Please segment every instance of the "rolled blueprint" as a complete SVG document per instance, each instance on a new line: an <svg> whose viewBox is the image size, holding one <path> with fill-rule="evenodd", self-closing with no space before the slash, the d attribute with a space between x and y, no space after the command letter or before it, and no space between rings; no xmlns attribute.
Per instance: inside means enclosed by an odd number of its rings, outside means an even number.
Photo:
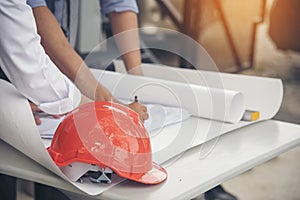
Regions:
<svg viewBox="0 0 300 200"><path fill-rule="evenodd" d="M198 117L232 123L237 123L241 119L244 112L245 111L244 100L242 93L235 91L216 88L212 88L203 86L165 80L146 77L142 77L98 70L93 73L99 81L112 92L115 97L123 99L133 100L136 95L142 103L158 104L175 107L180 107L188 110L191 115Z"/></svg>

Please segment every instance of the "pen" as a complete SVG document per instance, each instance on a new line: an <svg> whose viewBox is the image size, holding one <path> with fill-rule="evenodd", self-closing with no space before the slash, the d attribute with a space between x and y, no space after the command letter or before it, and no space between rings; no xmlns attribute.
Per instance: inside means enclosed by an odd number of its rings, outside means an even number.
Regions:
<svg viewBox="0 0 300 200"><path fill-rule="evenodd" d="M134 102L138 102L138 96L135 96L134 101Z"/></svg>

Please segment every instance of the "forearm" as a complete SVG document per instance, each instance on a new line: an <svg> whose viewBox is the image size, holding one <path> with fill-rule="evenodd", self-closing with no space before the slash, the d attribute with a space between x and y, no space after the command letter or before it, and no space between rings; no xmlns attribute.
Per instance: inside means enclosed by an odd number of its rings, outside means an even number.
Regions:
<svg viewBox="0 0 300 200"><path fill-rule="evenodd" d="M129 11L122 12L113 12L107 13L111 23L111 27L118 47L122 55L123 60L125 64L127 71L132 74L142 75L142 72L140 68L141 62L141 57L139 39L138 26L138 22L136 13Z"/></svg>
<svg viewBox="0 0 300 200"><path fill-rule="evenodd" d="M84 62L71 46L67 40L58 23L53 15L47 7L41 6L33 9L39 35L41 36L41 42L46 52L59 69L70 79L74 82L81 92L83 94L87 97L93 100L100 101L109 101L113 98L110 92L96 80Z"/></svg>
<svg viewBox="0 0 300 200"><path fill-rule="evenodd" d="M60 28L56 20L50 11L45 7L37 7L33 9L34 13L38 31L42 39L41 42L45 50L50 57L60 70L65 74L72 80L82 93L81 103L85 103L91 100L100 101L112 101L120 103L117 99L114 98L110 92L95 79L91 72L77 53L73 49L68 42ZM128 106L138 112L142 120L149 118L144 106L138 103L133 103ZM141 65L133 63L132 66L137 66Z"/></svg>

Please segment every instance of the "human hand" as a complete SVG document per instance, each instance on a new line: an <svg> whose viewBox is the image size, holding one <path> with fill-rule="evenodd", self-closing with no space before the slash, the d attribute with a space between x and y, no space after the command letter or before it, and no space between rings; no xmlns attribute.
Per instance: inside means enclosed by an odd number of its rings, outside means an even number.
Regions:
<svg viewBox="0 0 300 200"><path fill-rule="evenodd" d="M146 106L143 105L138 102L136 102L136 101L132 103L127 106L133 110L138 113L139 116L141 121L143 122L149 118L149 115L148 115Z"/></svg>
<svg viewBox="0 0 300 200"><path fill-rule="evenodd" d="M40 125L41 124L41 120L39 116L39 114L44 113L43 111L38 108L38 106L31 102L29 102L34 118L36 125ZM57 119L61 117L61 115L50 115L53 117Z"/></svg>

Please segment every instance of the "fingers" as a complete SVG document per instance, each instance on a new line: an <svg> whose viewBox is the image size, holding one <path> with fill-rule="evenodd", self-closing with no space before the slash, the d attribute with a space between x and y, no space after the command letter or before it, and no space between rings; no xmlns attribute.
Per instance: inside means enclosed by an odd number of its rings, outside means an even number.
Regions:
<svg viewBox="0 0 300 200"><path fill-rule="evenodd" d="M34 117L34 118L36 125L40 125L41 123L41 119L39 117L35 116Z"/></svg>
<svg viewBox="0 0 300 200"><path fill-rule="evenodd" d="M38 107L38 106L31 102L29 102L31 109L33 112L42 112Z"/></svg>
<svg viewBox="0 0 300 200"><path fill-rule="evenodd" d="M149 116L147 112L147 107L137 102L134 102L128 105L128 106L136 112L137 112L139 116L141 121L143 122L149 118Z"/></svg>
<svg viewBox="0 0 300 200"><path fill-rule="evenodd" d="M52 115L53 118L58 119L63 116L61 115Z"/></svg>
<svg viewBox="0 0 300 200"><path fill-rule="evenodd" d="M45 113L40 109L39 110L38 106L31 102L29 102L34 118L36 125L40 125L42 122L39 115L41 115L41 113ZM58 119L63 115L49 115L56 119Z"/></svg>
<svg viewBox="0 0 300 200"><path fill-rule="evenodd" d="M41 123L41 119L34 113L38 112L42 112L38 107L38 106L31 102L29 102L30 106L31 109L33 114L36 125L40 125Z"/></svg>
<svg viewBox="0 0 300 200"><path fill-rule="evenodd" d="M143 122L149 118L149 116L146 109L143 109L142 112L138 113L141 120Z"/></svg>

